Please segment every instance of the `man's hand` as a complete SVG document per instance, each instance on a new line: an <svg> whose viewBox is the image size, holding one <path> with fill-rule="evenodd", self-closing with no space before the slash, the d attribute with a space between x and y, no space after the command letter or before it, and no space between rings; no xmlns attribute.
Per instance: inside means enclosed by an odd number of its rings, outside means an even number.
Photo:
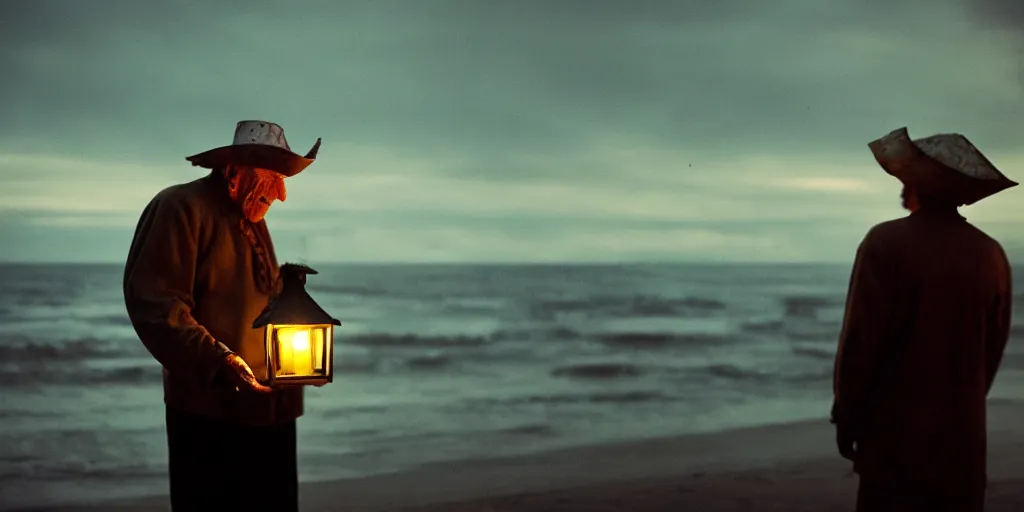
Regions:
<svg viewBox="0 0 1024 512"><path fill-rule="evenodd" d="M836 442L839 453L842 457L851 461L855 461L856 455L856 440L849 428L837 422L836 427Z"/></svg>
<svg viewBox="0 0 1024 512"><path fill-rule="evenodd" d="M221 369L224 375L228 380L237 390L242 391L242 390L259 393L270 393L274 390L258 382L251 369L241 357L234 353L230 353L224 359L224 364Z"/></svg>
<svg viewBox="0 0 1024 512"><path fill-rule="evenodd" d="M830 413L830 422L835 426L836 432L836 442L838 450L841 456L853 462L856 456L856 439L848 423L841 421L838 417L839 410L837 401L833 401Z"/></svg>

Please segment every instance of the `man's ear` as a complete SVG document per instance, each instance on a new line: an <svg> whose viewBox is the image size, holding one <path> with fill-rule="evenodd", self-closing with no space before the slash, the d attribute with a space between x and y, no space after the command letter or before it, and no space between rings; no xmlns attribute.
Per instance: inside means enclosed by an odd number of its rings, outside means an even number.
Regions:
<svg viewBox="0 0 1024 512"><path fill-rule="evenodd" d="M222 172L224 177L228 184L229 190L237 190L239 184L240 174L238 170L234 165L228 164L223 168Z"/></svg>

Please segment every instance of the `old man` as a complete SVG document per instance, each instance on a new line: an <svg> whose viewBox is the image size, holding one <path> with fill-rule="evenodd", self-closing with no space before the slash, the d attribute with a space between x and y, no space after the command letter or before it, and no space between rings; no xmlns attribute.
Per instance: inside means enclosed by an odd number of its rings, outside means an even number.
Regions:
<svg viewBox="0 0 1024 512"><path fill-rule="evenodd" d="M849 287L845 316L835 363L833 420L840 454L851 460L860 478L857 511L983 511L986 482L986 396L993 382L1009 335L1011 308L1011 269L1001 245L965 220L956 209L1016 185L996 169L964 136L949 133L912 141L904 127L868 145L882 168L903 183L902 200L910 215L874 226L859 245Z"/></svg>
<svg viewBox="0 0 1024 512"><path fill-rule="evenodd" d="M123 289L127 311L141 342L163 367L171 502L173 510L298 510L295 420L303 413L303 393L300 387L271 389L260 383L267 378L263 333L250 326L278 289L278 264L264 217L273 203L286 200L285 178L298 174L315 160L320 139L304 157L291 152L281 127L267 121L244 121L237 123L233 143L186 158L194 165L212 170L207 176L160 191L146 206L137 225L124 272Z"/></svg>

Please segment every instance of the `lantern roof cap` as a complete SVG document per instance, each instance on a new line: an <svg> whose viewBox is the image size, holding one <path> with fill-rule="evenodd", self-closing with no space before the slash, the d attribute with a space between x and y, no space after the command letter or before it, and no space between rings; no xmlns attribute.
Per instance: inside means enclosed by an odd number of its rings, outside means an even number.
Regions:
<svg viewBox="0 0 1024 512"><path fill-rule="evenodd" d="M297 324L301 325L316 324L342 325L340 321L331 316L321 308L305 289L306 274L318 274L315 270L305 265L290 263L286 263L280 267L280 278L282 282L281 292L271 299L266 307L252 324L253 329L258 328L271 324Z"/></svg>

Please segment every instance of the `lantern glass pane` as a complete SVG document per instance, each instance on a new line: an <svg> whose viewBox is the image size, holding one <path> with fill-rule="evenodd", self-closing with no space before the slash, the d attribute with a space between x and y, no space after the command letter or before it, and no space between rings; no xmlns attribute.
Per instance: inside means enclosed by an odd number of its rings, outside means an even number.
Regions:
<svg viewBox="0 0 1024 512"><path fill-rule="evenodd" d="M331 344L332 340L330 334L333 326L327 325L272 325L273 334L271 352L271 369L277 379L282 379L327 376L329 371Z"/></svg>
<svg viewBox="0 0 1024 512"><path fill-rule="evenodd" d="M325 369L324 353L325 345L325 333L323 327L318 327L313 329L311 333L312 335L313 369L319 373L323 372Z"/></svg>

